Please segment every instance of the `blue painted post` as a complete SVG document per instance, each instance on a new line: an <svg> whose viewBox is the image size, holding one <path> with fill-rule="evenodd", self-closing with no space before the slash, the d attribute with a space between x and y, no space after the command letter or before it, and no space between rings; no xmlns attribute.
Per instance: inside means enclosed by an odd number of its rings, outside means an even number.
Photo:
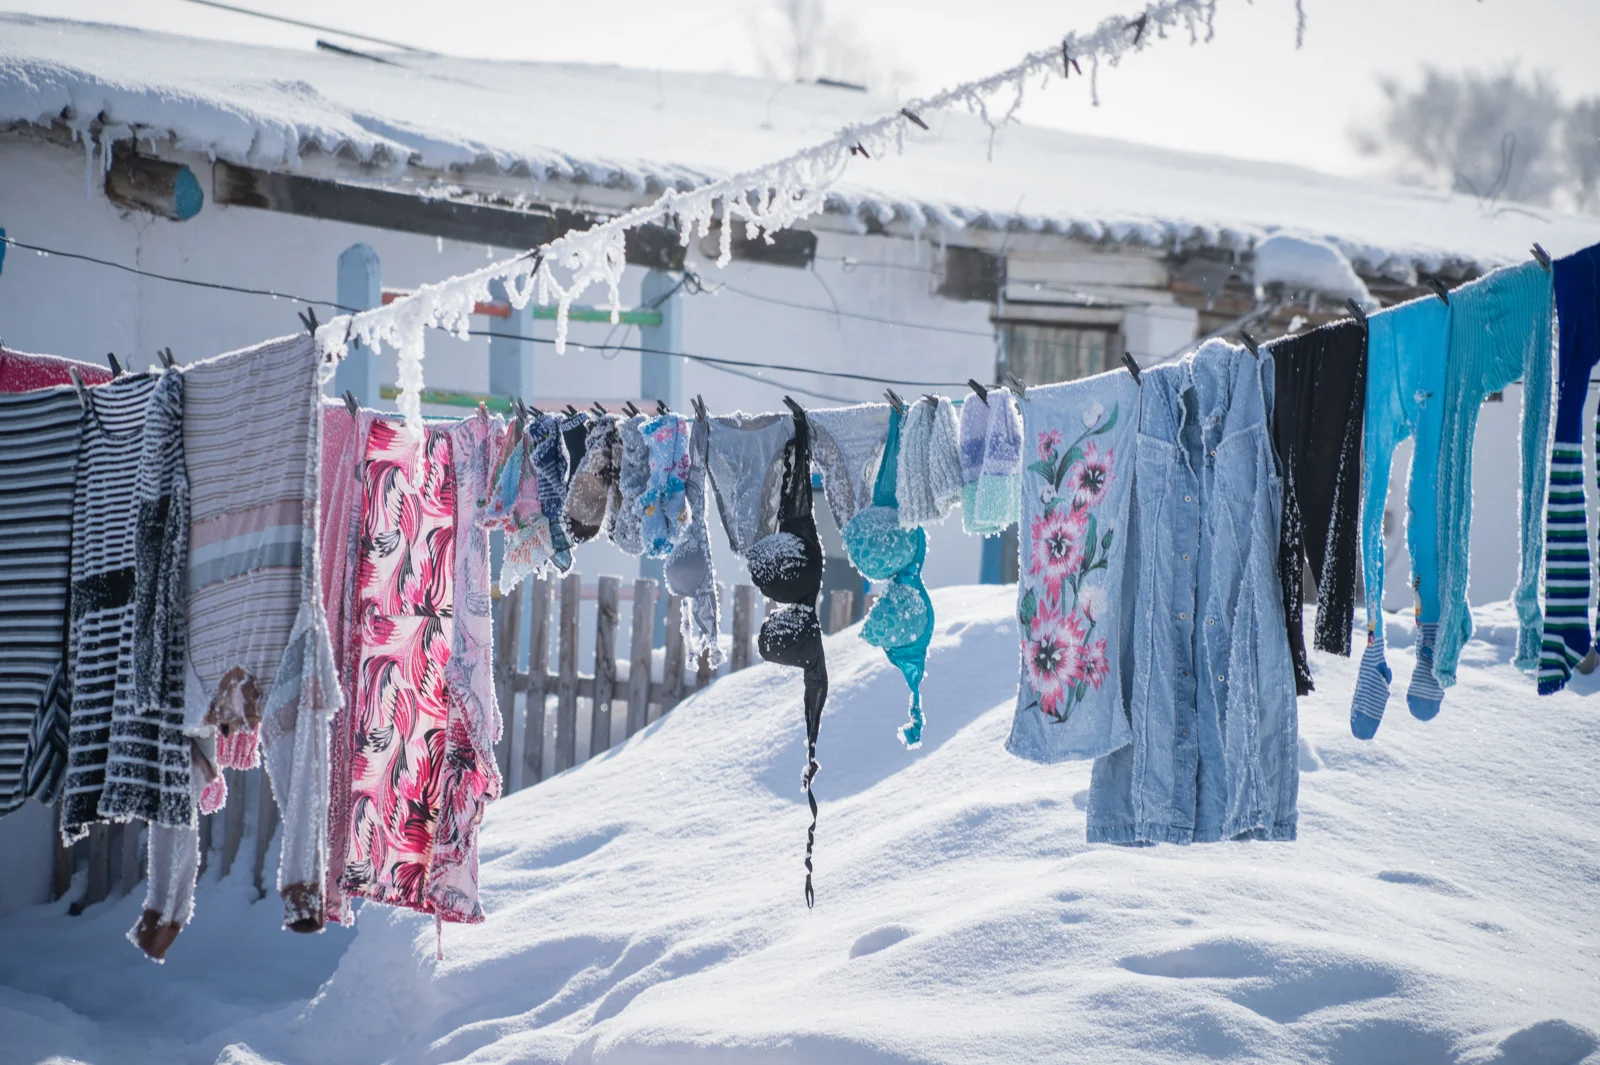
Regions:
<svg viewBox="0 0 1600 1065"><path fill-rule="evenodd" d="M1002 584L1002 564L1003 536L990 536L981 540L980 572L979 584Z"/></svg>
<svg viewBox="0 0 1600 1065"><path fill-rule="evenodd" d="M366 310L379 306L381 301L381 266L377 253L366 243L356 243L345 250L338 258L336 300L342 307ZM375 407L380 399L377 361L370 351L356 341L336 369L334 388L336 395L349 390L362 406Z"/></svg>
<svg viewBox="0 0 1600 1065"><path fill-rule="evenodd" d="M508 336L490 336L489 341L489 393L499 396L519 397L530 403L534 397L534 354L531 340L510 339L509 337L533 337L535 304L531 301L523 309L512 308L509 319L491 319L490 331ZM508 295L503 283L497 280L490 284L491 300L508 304Z"/></svg>
<svg viewBox="0 0 1600 1065"><path fill-rule="evenodd" d="M660 353L682 351L681 298L678 279L664 271L652 270L647 273L641 284L641 309L654 309L661 313L660 325L641 327L641 347L649 350L640 356L641 374L640 405L650 410L658 398L674 411L684 410L682 395L683 360L680 356ZM657 597L652 646L664 647L667 603L668 597L664 591ZM664 567L663 560L641 559L640 576L662 582Z"/></svg>

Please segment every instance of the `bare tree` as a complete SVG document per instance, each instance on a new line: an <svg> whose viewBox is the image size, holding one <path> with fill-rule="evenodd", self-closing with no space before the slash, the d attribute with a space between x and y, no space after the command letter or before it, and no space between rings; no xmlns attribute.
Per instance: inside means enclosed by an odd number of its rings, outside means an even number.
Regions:
<svg viewBox="0 0 1600 1065"><path fill-rule="evenodd" d="M750 21L749 32L764 76L786 80L812 80L826 78L892 92L901 88L909 79L907 74L884 63L862 39L859 29L847 19L834 17L823 0L772 0L766 11Z"/></svg>
<svg viewBox="0 0 1600 1065"><path fill-rule="evenodd" d="M1600 214L1600 98L1593 98L1575 104L1568 113L1562 131L1562 138L1568 163L1570 192L1577 210Z"/></svg>

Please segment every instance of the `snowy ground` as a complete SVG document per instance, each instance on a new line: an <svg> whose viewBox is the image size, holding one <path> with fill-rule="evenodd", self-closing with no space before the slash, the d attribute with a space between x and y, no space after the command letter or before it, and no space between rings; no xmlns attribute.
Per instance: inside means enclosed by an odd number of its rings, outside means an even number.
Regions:
<svg viewBox="0 0 1600 1065"><path fill-rule="evenodd" d="M931 650L926 748L907 755L893 736L906 702L899 674L850 632L828 640L834 687L822 733L816 911L801 903L801 723L797 675L764 665L720 682L620 749L493 807L483 836L486 925L445 929L445 961L436 963L431 922L371 906L356 929L306 938L275 931L276 904L248 905L248 876L203 885L198 918L159 968L120 938L136 914L135 897L69 919L59 903L0 920L0 1061L277 1063L454 1062L1195 1062L1200 1060L1535 1065L1600 1061L1600 784L1600 673L1545 701L1507 664L1513 632L1504 608L1486 610L1442 715L1423 725L1396 699L1375 743L1350 739L1346 718L1354 661L1316 656L1318 693L1301 701L1301 841L1127 850L1082 842L1088 766L1033 767L1003 752L1015 686L1014 605L1004 589L964 588L935 593L940 625ZM1409 678L1409 628L1398 618L1390 631L1399 692Z"/></svg>

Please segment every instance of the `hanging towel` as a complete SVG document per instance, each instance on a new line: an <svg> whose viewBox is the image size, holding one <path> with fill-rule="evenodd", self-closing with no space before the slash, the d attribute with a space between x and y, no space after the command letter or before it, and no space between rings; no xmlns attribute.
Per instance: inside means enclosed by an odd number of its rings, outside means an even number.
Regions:
<svg viewBox="0 0 1600 1065"><path fill-rule="evenodd" d="M897 491L901 526L907 528L941 522L961 500L962 487L957 422L953 404L946 397L926 397L909 406L901 433Z"/></svg>
<svg viewBox="0 0 1600 1065"><path fill-rule="evenodd" d="M84 411L71 387L0 396L0 513L10 519L0 524L0 603L27 603L27 611L13 610L0 617L0 816L19 808L30 795L47 804L53 802L65 765L71 699L65 676L75 471L77 467Z"/></svg>
<svg viewBox="0 0 1600 1065"><path fill-rule="evenodd" d="M112 381L114 375L105 367L51 355L20 353L0 347L0 394L24 392L55 387L69 387L73 385L70 370L77 369L81 380L87 387Z"/></svg>
<svg viewBox="0 0 1600 1065"><path fill-rule="evenodd" d="M1400 442L1415 437L1406 498L1406 529L1415 615L1420 626L1436 627L1439 615L1439 578L1437 544L1437 495L1446 370L1451 324L1451 307L1431 295L1380 311L1368 318L1368 364L1363 429L1361 546L1368 641L1358 671L1351 711L1352 734L1365 740L1374 737L1387 704L1392 673L1387 663L1383 616L1386 550L1384 520L1393 455ZM1420 666L1412 673L1417 705L1425 705L1424 694L1433 684L1431 667Z"/></svg>
<svg viewBox="0 0 1600 1065"><path fill-rule="evenodd" d="M185 393L184 446L190 476L187 731L204 741L258 719L262 758L283 823L277 887L284 904L286 928L312 932L323 925L330 721L342 702L321 594L317 521L321 458L320 359L311 336L301 333L192 364L181 370Z"/></svg>
<svg viewBox="0 0 1600 1065"><path fill-rule="evenodd" d="M824 493L837 528L842 530L858 512L872 505L874 487L890 421L890 408L887 402L807 411L812 440L813 465L821 475Z"/></svg>
<svg viewBox="0 0 1600 1065"><path fill-rule="evenodd" d="M1591 651L1591 633L1588 616L1591 593L1591 557L1588 538L1581 422L1592 370L1600 358L1600 246L1592 247L1552 263L1559 333L1557 398L1545 520L1545 578L1544 627L1537 688L1543 696L1564 689L1578 663Z"/></svg>
<svg viewBox="0 0 1600 1065"><path fill-rule="evenodd" d="M640 428L648 453L648 481L639 499L642 553L647 558L667 558L688 529L691 513L685 492L690 463L688 422L683 416L666 414L646 420Z"/></svg>
<svg viewBox="0 0 1600 1065"><path fill-rule="evenodd" d="M1017 705L1007 751L1037 762L1098 758L1124 747L1132 739L1119 668L1132 643L1122 637L1128 608L1123 588L1132 581L1127 555L1139 416L1140 384L1120 370L1070 382L1029 388L1022 406L1023 431L1032 459L1022 477L1018 617L1022 664Z"/></svg>
<svg viewBox="0 0 1600 1065"><path fill-rule="evenodd" d="M69 676L72 695L67 768L62 797L61 832L66 844L85 837L89 824L100 820L99 804L104 784L118 670L132 666L123 653L133 636L138 474L143 451L146 409L160 379L153 375L127 375L89 390L74 490L71 572L72 617L69 648Z"/></svg>
<svg viewBox="0 0 1600 1065"><path fill-rule="evenodd" d="M1521 378L1523 389L1518 519L1520 551L1519 574L1513 598L1520 624L1514 664L1525 671L1537 668L1542 644L1542 619L1537 598L1543 546L1543 522L1551 438L1555 373L1552 325L1552 274L1535 261L1516 266L1500 269L1451 292L1452 320L1440 462L1439 543L1441 589L1440 614L1434 669L1441 687L1454 685L1460 651L1473 632L1467 597L1471 523L1473 452L1480 405L1490 395Z"/></svg>
<svg viewBox="0 0 1600 1065"><path fill-rule="evenodd" d="M353 913L341 885L349 839L350 788L354 750L355 687L360 650L360 624L354 615L361 551L360 535L364 510L365 458L371 427L379 415L364 409L353 415L342 404L329 402L323 405L319 531L321 591L337 668L341 703L334 717L330 736L327 868L324 880L325 921L346 924L353 922Z"/></svg>
<svg viewBox="0 0 1600 1065"><path fill-rule="evenodd" d="M1362 323L1344 319L1271 344L1276 373L1273 439L1283 478L1283 505L1278 552L1278 573L1283 592L1285 616L1299 695L1313 690L1303 631L1304 569L1308 563L1318 590L1314 647L1348 657L1354 609L1362 431L1366 397L1367 329Z"/></svg>
<svg viewBox="0 0 1600 1065"><path fill-rule="evenodd" d="M689 600L688 609L683 612L682 627L692 656L706 655L708 664L714 670L724 659L718 641L719 592L714 570L706 520L705 482L709 433L705 421L696 418L690 429L689 465L684 489L690 517L688 527L664 565L663 574L669 593Z"/></svg>

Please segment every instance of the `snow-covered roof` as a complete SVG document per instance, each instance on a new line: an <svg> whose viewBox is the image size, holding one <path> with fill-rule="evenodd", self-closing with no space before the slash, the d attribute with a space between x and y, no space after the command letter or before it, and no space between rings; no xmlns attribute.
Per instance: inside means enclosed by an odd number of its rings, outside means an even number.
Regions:
<svg viewBox="0 0 1600 1065"><path fill-rule="evenodd" d="M412 166L439 171L492 168L529 179L529 195L551 180L606 184L647 194L663 187L701 184L770 161L825 138L843 125L894 110L892 101L846 88L776 82L725 74L690 74L595 65L472 60L391 53L392 65L352 56L218 42L83 22L0 14L0 122L66 125L163 140L236 164L295 171L320 152L399 173ZM832 208L861 216L944 227L1017 227L1099 240L1244 249L1278 230L1328 239L1368 274L1408 277L1413 268L1481 268L1525 258L1534 240L1558 255L1600 240L1599 220L1324 174L1287 165L1177 151L1025 125L1001 129L990 152L991 130L972 114L924 114L932 130L909 138L903 156L855 160L835 190Z"/></svg>

